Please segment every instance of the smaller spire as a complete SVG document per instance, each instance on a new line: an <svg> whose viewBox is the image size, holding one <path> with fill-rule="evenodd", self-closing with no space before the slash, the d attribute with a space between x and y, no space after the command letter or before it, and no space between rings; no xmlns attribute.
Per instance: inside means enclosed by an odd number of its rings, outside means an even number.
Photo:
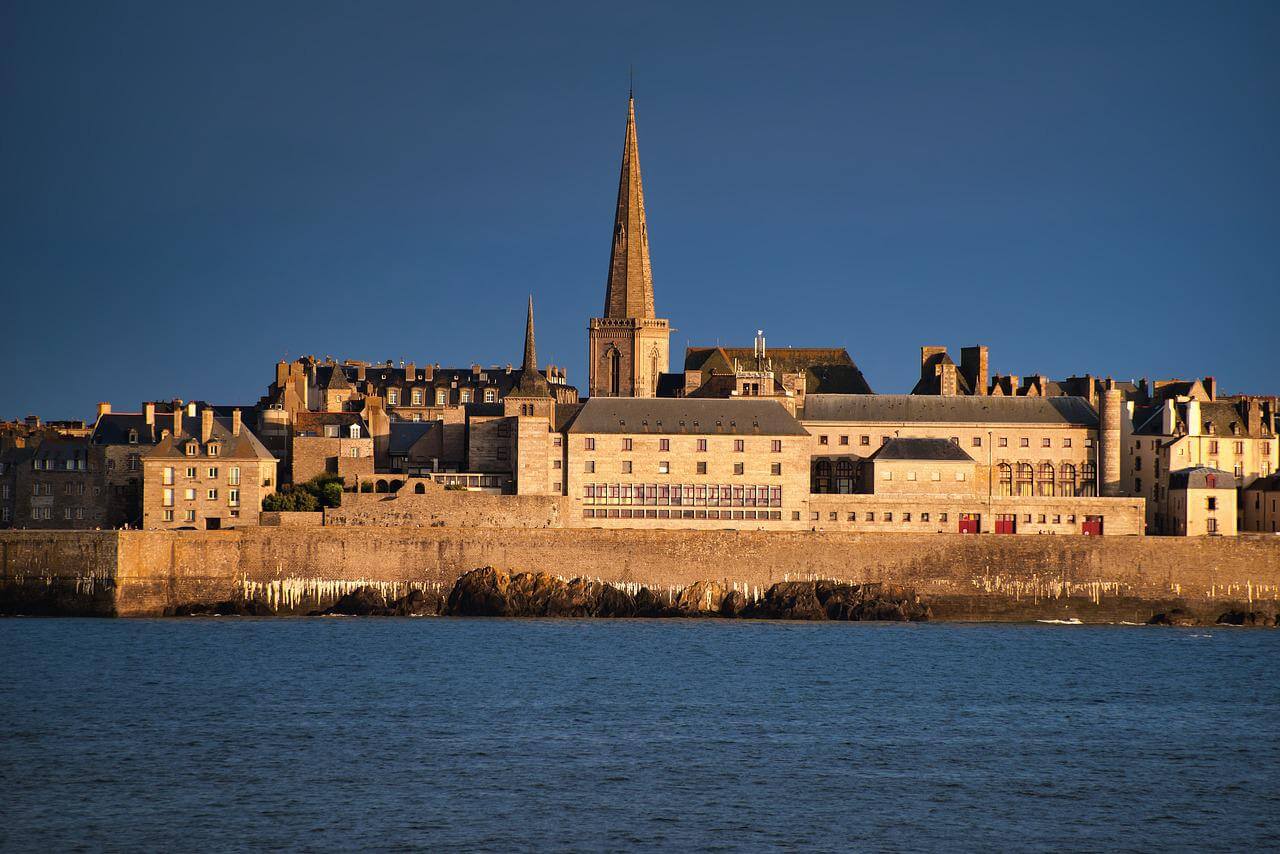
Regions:
<svg viewBox="0 0 1280 854"><path fill-rule="evenodd" d="M524 397L551 397L549 385L545 377L538 371L536 351L532 294L529 298L525 337L524 355L520 373L512 394Z"/></svg>

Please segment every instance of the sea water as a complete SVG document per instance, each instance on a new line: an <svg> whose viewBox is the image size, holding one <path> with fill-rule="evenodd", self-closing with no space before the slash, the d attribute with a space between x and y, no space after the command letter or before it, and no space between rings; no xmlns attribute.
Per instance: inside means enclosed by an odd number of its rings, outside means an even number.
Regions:
<svg viewBox="0 0 1280 854"><path fill-rule="evenodd" d="M8 851L334 849L445 850L1112 850L1273 848L1280 843L1280 632L1229 628L1176 629L1055 625L833 624L704 620L194 619L108 621L21 619L0 620L0 848Z"/></svg>

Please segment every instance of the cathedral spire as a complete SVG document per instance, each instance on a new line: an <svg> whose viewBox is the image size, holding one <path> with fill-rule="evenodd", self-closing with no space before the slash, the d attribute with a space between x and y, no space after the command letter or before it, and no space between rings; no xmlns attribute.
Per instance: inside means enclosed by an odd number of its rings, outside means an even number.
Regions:
<svg viewBox="0 0 1280 854"><path fill-rule="evenodd" d="M538 372L535 339L532 295L529 295L523 360L522 371Z"/></svg>
<svg viewBox="0 0 1280 854"><path fill-rule="evenodd" d="M643 192L639 159L633 94L629 92L629 106L615 218L604 316L611 319L655 317L654 299Z"/></svg>

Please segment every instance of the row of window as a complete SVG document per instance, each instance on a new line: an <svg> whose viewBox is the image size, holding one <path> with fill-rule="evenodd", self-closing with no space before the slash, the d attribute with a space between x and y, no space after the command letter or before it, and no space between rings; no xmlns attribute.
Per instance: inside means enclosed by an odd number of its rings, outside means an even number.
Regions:
<svg viewBox="0 0 1280 854"><path fill-rule="evenodd" d="M62 469L68 471L85 471L87 467L87 461L82 458L65 460ZM59 468L52 459L32 459L32 466L33 470L55 470Z"/></svg>
<svg viewBox="0 0 1280 854"><path fill-rule="evenodd" d="M1245 453L1245 441L1240 440L1231 442L1234 455L1240 456ZM1207 445L1209 454L1219 454L1219 440L1208 440ZM1271 452L1271 445L1269 441L1262 441L1259 446L1260 455L1269 456ZM1160 440L1150 440L1151 450L1159 450ZM1134 451L1140 451L1142 447L1142 440L1136 440L1134 447Z"/></svg>
<svg viewBox="0 0 1280 854"><path fill-rule="evenodd" d="M1060 437L1060 448L1073 448L1073 437ZM983 446L982 436L973 436L970 441L971 447L979 448ZM1053 447L1052 437L1040 437L1040 447L1047 448ZM996 438L997 447L1009 447L1009 437L1001 436ZM858 444L862 447L870 447L870 435L860 435ZM850 435L838 435L838 445L846 446L850 445ZM1019 437L1019 447L1026 448L1031 446L1031 437ZM818 444L825 446L831 444L829 435L818 435ZM888 443L892 437L887 435L882 435L879 440L881 445ZM949 440L957 446L961 445L961 438L953 435ZM1085 447L1092 447L1092 438L1085 438Z"/></svg>
<svg viewBox="0 0 1280 854"><path fill-rule="evenodd" d="M187 522L196 522L196 512L189 509L182 511L182 521ZM164 510L162 514L162 520L165 522L171 522L175 521L175 510ZM240 515L238 510L232 510L228 512L231 518L236 518Z"/></svg>
<svg viewBox="0 0 1280 854"><path fill-rule="evenodd" d="M232 486L239 486L241 479L241 470L239 466L233 466L228 469L228 483ZM175 481L175 467L167 466L162 469L162 484L167 485L173 485ZM206 468L207 478L216 480L221 472L218 467L211 466ZM198 468L194 466L185 468L185 477L190 480L198 478Z"/></svg>
<svg viewBox="0 0 1280 854"><path fill-rule="evenodd" d="M620 463L621 474L630 474L634 473L633 461L623 459ZM657 474L670 474L671 470L670 461L663 461L657 462ZM695 473L701 475L708 475L708 464L704 461L698 461L695 465ZM741 462L732 463L732 473L736 476L741 476L745 474L745 464ZM584 463L584 473L591 474L596 473L596 461L587 459ZM770 468L770 476L782 476L782 463L771 463ZM558 468L559 461L556 459L554 467Z"/></svg>
<svg viewBox="0 0 1280 854"><path fill-rule="evenodd" d="M410 406L424 406L424 393L422 389L412 389L409 396ZM388 389L386 392L388 405L393 406L400 405L401 397L399 389ZM435 394L435 405L440 406L447 405L448 393L446 389L436 389ZM497 394L495 388L487 388L483 390L482 396L485 403L494 403L497 399ZM473 402L472 389L460 389L459 395L460 403L464 404Z"/></svg>
<svg viewBox="0 0 1280 854"><path fill-rule="evenodd" d="M212 457L220 455L221 446L219 442L210 442L206 447L206 451L207 455ZM199 444L194 441L190 441L185 446L185 452L187 456L197 456L199 453Z"/></svg>
<svg viewBox="0 0 1280 854"><path fill-rule="evenodd" d="M898 516L898 521L905 523L916 521L923 524L933 521L931 512L902 511ZM1048 519L1052 518L1052 524L1062 524L1063 514L1035 514L1039 524L1048 524ZM895 511L881 511L878 520L886 523L895 521ZM877 511L864 511L863 522L877 522ZM849 510L845 515L845 522L859 522L858 512ZM997 514L997 520L1016 522L1018 514ZM830 510L827 514L827 522L840 522L840 512ZM948 523L948 512L938 512L936 522L941 523ZM1076 524L1076 514L1066 514L1066 524ZM816 522L821 520L820 512L810 512L810 520ZM1032 524L1033 514L1023 514L1023 522ZM967 514L972 518L979 518L977 514Z"/></svg>
<svg viewBox="0 0 1280 854"><path fill-rule="evenodd" d="M964 482L967 478L966 472L962 470L958 470L954 472L954 480L958 482ZM930 471L930 480L936 482L941 481L942 477L940 471ZM882 480L888 481L892 481L894 473L892 470L885 470L882 475ZM917 473L909 470L906 474L906 480L912 482L917 481Z"/></svg>
<svg viewBox="0 0 1280 854"><path fill-rule="evenodd" d="M688 519L781 521L781 511L755 510L688 510L609 508L583 508L583 517L600 519L609 518Z"/></svg>
<svg viewBox="0 0 1280 854"><path fill-rule="evenodd" d="M610 484L601 483L583 485L583 504L588 505L596 504L674 506L780 507L782 503L782 488L777 486L757 485L646 484Z"/></svg>
<svg viewBox="0 0 1280 854"><path fill-rule="evenodd" d="M624 452L630 452L634 450L634 440L630 437L621 438L620 450ZM671 448L671 440L667 438L658 438L658 452L669 452ZM704 438L697 438L695 446L697 452L704 453L708 451L708 440ZM596 437L584 437L584 450L593 451L597 448ZM733 439L733 451L737 453L745 453L745 439ZM782 450L782 440L775 439L770 442L770 451L779 454Z"/></svg>
<svg viewBox="0 0 1280 854"><path fill-rule="evenodd" d="M175 489L164 489L162 493L162 507L174 507L175 497ZM240 490L233 488L228 490L228 506L238 506L240 502ZM196 501L197 490L193 488L184 489L184 501ZM206 499L212 501L219 500L219 489L213 488L206 490Z"/></svg>

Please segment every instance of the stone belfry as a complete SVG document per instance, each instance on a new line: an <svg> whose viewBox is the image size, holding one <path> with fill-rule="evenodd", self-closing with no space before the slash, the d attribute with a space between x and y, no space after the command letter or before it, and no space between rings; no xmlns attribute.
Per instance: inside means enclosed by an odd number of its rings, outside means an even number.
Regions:
<svg viewBox="0 0 1280 854"><path fill-rule="evenodd" d="M656 395L659 375L668 371L670 327L668 320L656 317L641 174L639 160L633 95L630 96L603 317L593 318L589 326L589 393L591 397L651 397Z"/></svg>

